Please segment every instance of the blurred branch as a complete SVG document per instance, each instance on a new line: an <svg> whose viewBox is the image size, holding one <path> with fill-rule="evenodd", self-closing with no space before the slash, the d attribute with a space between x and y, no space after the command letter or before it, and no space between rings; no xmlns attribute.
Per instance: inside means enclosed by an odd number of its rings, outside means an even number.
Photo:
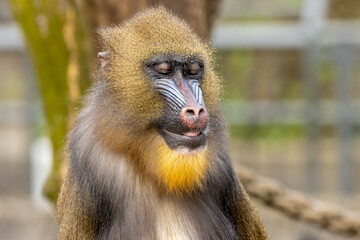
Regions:
<svg viewBox="0 0 360 240"><path fill-rule="evenodd" d="M352 213L347 209L322 201L314 199L303 193L288 189L278 182L278 181L260 176L243 166L241 166L237 172L238 176L249 195L261 201L268 206L276 209L287 216L294 219L303 221L319 227L328 231L345 236L355 236L360 237L360 216Z"/></svg>

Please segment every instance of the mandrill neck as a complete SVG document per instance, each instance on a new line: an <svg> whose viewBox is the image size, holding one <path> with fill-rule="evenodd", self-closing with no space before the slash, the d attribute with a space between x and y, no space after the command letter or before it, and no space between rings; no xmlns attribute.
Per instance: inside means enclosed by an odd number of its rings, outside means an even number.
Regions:
<svg viewBox="0 0 360 240"><path fill-rule="evenodd" d="M134 156L141 156L141 161L144 165L143 171L158 184L168 193L174 193L178 194L185 193L191 193L202 188L203 186L203 182L208 174L208 170L211 163L209 152L207 147L201 149L193 152L182 152L173 150L168 147L163 138L156 134L147 145L143 145L139 152L141 154L131 154Z"/></svg>

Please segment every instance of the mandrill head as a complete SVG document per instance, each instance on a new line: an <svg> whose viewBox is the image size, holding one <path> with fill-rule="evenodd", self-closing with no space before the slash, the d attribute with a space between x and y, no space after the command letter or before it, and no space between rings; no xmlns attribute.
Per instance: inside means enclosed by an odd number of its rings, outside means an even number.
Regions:
<svg viewBox="0 0 360 240"><path fill-rule="evenodd" d="M209 151L218 148L217 140L222 137L219 129L223 127L219 104L220 80L214 72L211 51L190 28L187 24L162 7L145 10L120 26L100 30L104 51L97 55L102 65L97 74L99 81L103 84L104 92L98 101L97 132L103 142L113 150L127 154L131 160L140 171L152 178L169 192L188 192L200 188L206 176L214 154Z"/></svg>

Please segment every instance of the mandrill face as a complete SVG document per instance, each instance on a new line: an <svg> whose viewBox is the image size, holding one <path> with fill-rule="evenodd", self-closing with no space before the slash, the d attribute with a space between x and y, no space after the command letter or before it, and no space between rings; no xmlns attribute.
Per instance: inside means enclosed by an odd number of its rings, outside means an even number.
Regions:
<svg viewBox="0 0 360 240"><path fill-rule="evenodd" d="M189 152L201 150L206 146L206 132L208 124L208 113L204 101L201 86L204 73L204 63L198 56L181 56L172 54L168 55L162 54L151 58L145 63L144 70L145 74L154 86L164 103L164 111L157 125L157 128L160 134L164 139L169 148L182 152Z"/></svg>
<svg viewBox="0 0 360 240"><path fill-rule="evenodd" d="M219 104L220 78L214 73L212 51L190 28L186 23L162 8L157 10L151 9L145 13L140 13L136 17L120 26L102 29L100 33L104 46L104 52L98 54L101 64L98 74L104 85L104 94L99 94L97 124L96 130L106 146L111 150L125 154L138 170L151 178L167 192L178 193L188 193L201 188L213 163L215 149L219 148L219 139L224 139L223 120Z"/></svg>

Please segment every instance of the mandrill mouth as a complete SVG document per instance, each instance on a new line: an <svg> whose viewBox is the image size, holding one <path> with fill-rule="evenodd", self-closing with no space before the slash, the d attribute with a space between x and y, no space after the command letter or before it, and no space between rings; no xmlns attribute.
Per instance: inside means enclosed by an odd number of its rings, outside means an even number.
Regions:
<svg viewBox="0 0 360 240"><path fill-rule="evenodd" d="M202 133L198 131L190 131L188 132L187 132L183 134L184 136L193 137L194 137L198 136Z"/></svg>
<svg viewBox="0 0 360 240"><path fill-rule="evenodd" d="M206 136L204 132L196 131L189 131L185 133L181 134L174 133L164 129L160 132L166 143L169 147L170 148L174 150L179 150L184 151L182 150L192 151L199 150L205 147L206 143Z"/></svg>

